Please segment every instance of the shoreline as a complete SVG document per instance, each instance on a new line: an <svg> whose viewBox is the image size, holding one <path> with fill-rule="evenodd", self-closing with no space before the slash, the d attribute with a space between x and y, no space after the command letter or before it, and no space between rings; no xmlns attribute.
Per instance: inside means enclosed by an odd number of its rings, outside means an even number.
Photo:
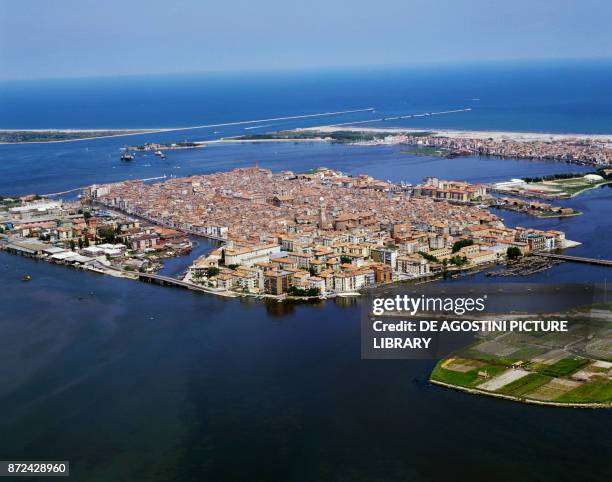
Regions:
<svg viewBox="0 0 612 482"><path fill-rule="evenodd" d="M441 386L450 389L462 391L474 395L486 396L503 399L515 402L529 404L545 406L549 407L566 408L593 409L612 409L612 403L608 404L602 403L585 403L569 402L565 403L561 402L542 401L528 398L521 398L503 394L481 390L474 388L465 387L448 383L433 379L430 376L429 381L431 384Z"/></svg>
<svg viewBox="0 0 612 482"><path fill-rule="evenodd" d="M401 127L359 127L347 125L323 125L319 126L289 129L296 132L316 132L329 133L341 131L398 134L402 133L409 134L426 132L430 133L430 137L452 137L458 139L477 139L486 140L491 139L495 141L512 140L520 142L554 141L569 140L593 140L612 144L612 134L566 133L517 131L441 129L424 127L420 128L416 127L405 128ZM124 128L110 129L80 129L76 128L62 129L0 129L0 132L11 133L55 133L60 134L91 133L91 136L72 139L24 141L12 142L0 142L1 145L46 144L70 142L172 132L255 123L268 120L242 121L220 124L180 127L140 128L128 129ZM228 137L205 141L193 141L200 144L232 142L259 142L263 141L286 142L322 141L326 139L268 139L248 140L234 139ZM324 113L305 116L288 117L287 119L331 115L337 113ZM111 135L94 135L108 131L116 132Z"/></svg>
<svg viewBox="0 0 612 482"><path fill-rule="evenodd" d="M76 139L70 139L50 141L1 142L0 144L23 144L69 142L81 140L86 140L144 134L173 132L208 128L234 126L265 122L270 122L332 116L355 113L374 111L373 107L339 111L332 111L308 114L260 119L220 123L181 127L160 128L126 129L106 129L120 133L107 136L99 136ZM28 132L37 133L48 132L53 133L100 132L104 129L0 129L0 133L3 132L13 133L18 132Z"/></svg>
<svg viewBox="0 0 612 482"><path fill-rule="evenodd" d="M343 126L325 125L326 126L299 128L292 130L296 131L309 132L315 131L324 132L335 132L340 131L382 133L389 132L390 134L407 133L415 133L428 132L432 136L442 136L471 139L487 139L502 140L511 139L524 142L574 139L581 140L592 139L612 143L612 134L562 133L540 132L513 131L481 130L438 129L425 127L419 128L412 127L408 128L392 127L387 128Z"/></svg>

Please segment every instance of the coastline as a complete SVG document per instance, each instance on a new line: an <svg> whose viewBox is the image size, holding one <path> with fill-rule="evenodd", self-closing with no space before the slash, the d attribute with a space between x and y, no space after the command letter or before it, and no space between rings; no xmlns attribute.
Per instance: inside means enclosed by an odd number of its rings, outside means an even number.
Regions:
<svg viewBox="0 0 612 482"><path fill-rule="evenodd" d="M329 133L341 131L374 133L409 134L426 132L430 133L430 137L452 137L458 139L475 139L499 141L510 140L521 142L536 142L582 140L594 140L612 145L612 134L562 133L515 131L497 131L438 129L425 127L419 128L412 127L408 128L394 127L383 128L379 127L358 127L347 125L323 125L319 126L290 129L296 132L316 132ZM21 132L28 133L54 133L58 134L91 133L91 136L71 139L4 142L0 142L1 145L48 144L152 134L183 131L207 128L248 124L266 121L282 120L285 118L277 118L249 121L241 121L228 123L181 127L145 128L125 129L121 128L113 129L80 129L76 128L66 129L0 129L0 132L13 133ZM226 137L212 140L194 141L199 144L222 143L289 142L307 142L326 141L327 139L240 139ZM289 118L298 118L341 114L339 113L326 113L307 116L298 116ZM117 132L111 135L94 135L108 131ZM233 137L242 137L241 134Z"/></svg>
<svg viewBox="0 0 612 482"><path fill-rule="evenodd" d="M602 408L607 409L612 408L612 403L608 404L602 403L583 403L569 402L565 403L561 402L542 401L533 399L516 397L509 395L502 394L451 384L433 379L430 376L429 381L432 384L444 387L450 389L462 391L474 395L480 395L503 399L515 402L559 408L571 408L594 409Z"/></svg>
<svg viewBox="0 0 612 482"><path fill-rule="evenodd" d="M612 134L560 133L537 132L515 131L496 131L440 129L426 127L418 128L413 127L407 128L391 127L387 128L340 126L327 125L325 126L293 129L296 131L313 132L311 131L328 132L346 131L353 132L361 132L382 133L389 132L390 134L407 133L417 133L428 132L432 136L444 136L469 139L492 139L498 141L511 139L525 142L575 139L580 140L590 139L605 142L612 143Z"/></svg>

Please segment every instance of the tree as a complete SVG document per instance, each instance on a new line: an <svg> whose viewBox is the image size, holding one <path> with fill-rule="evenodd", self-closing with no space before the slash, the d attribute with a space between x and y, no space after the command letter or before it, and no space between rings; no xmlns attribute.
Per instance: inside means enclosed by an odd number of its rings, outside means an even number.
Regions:
<svg viewBox="0 0 612 482"><path fill-rule="evenodd" d="M209 278L213 277L218 275L220 271L219 268L213 266L206 268L206 276Z"/></svg>
<svg viewBox="0 0 612 482"><path fill-rule="evenodd" d="M463 256L463 257L456 255L458 256L454 256L450 259L450 263L455 265L457 266L461 266L467 263L467 257Z"/></svg>
<svg viewBox="0 0 612 482"><path fill-rule="evenodd" d="M78 245L79 249L83 249L84 245L83 239L79 237L78 240Z"/></svg>
<svg viewBox="0 0 612 482"><path fill-rule="evenodd" d="M103 226L98 229L98 236L104 240L106 242L110 243L114 243L115 241L115 229L111 226Z"/></svg>
<svg viewBox="0 0 612 482"><path fill-rule="evenodd" d="M352 259L350 258L352 257L342 255L341 257L340 255L340 262L343 264L351 264Z"/></svg>
<svg viewBox="0 0 612 482"><path fill-rule="evenodd" d="M419 251L418 254L420 255L424 258L429 261L435 262L439 262L439 260L434 256L430 254L423 251Z"/></svg>
<svg viewBox="0 0 612 482"><path fill-rule="evenodd" d="M452 249L452 253L456 253L457 252L464 247L469 246L474 244L473 240L469 239L461 239L463 240L459 240L454 243Z"/></svg>
<svg viewBox="0 0 612 482"><path fill-rule="evenodd" d="M306 289L293 286L290 286L287 291L288 294L293 296L314 297L320 295L320 288L313 287Z"/></svg>
<svg viewBox="0 0 612 482"><path fill-rule="evenodd" d="M518 247L514 246L510 247L508 247L507 251L507 255L508 259L514 259L518 258L522 256L522 252L521 251Z"/></svg>

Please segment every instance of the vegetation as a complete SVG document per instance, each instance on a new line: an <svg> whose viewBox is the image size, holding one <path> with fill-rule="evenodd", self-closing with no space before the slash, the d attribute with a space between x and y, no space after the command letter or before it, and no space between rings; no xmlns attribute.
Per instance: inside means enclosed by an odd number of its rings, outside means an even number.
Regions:
<svg viewBox="0 0 612 482"><path fill-rule="evenodd" d="M521 179L524 181L530 183L534 183L546 181L564 180L571 179L583 178L586 174L595 174L600 176L604 179L612 179L612 175L606 174L605 170L602 168L593 172L583 173L582 172L578 173L560 173L536 177L526 177Z"/></svg>
<svg viewBox="0 0 612 482"><path fill-rule="evenodd" d="M514 381L496 391L502 394L509 395L521 398L526 394L531 392L550 381L551 377L537 373L531 373L524 377Z"/></svg>
<svg viewBox="0 0 612 482"><path fill-rule="evenodd" d="M560 173L542 176L528 177L522 178L522 180L528 183L534 183L546 181L551 181L563 179L578 178L583 177L586 173L579 173L573 172L575 173Z"/></svg>
<svg viewBox="0 0 612 482"><path fill-rule="evenodd" d="M609 403L612 398L612 380L597 380L580 386L560 396L555 401L571 403Z"/></svg>
<svg viewBox="0 0 612 482"><path fill-rule="evenodd" d="M474 244L474 241L471 239L462 239L455 242L452 247L452 253L456 253L464 247L470 246Z"/></svg>
<svg viewBox="0 0 612 482"><path fill-rule="evenodd" d="M464 257L458 256L454 256L449 259L450 263L454 265L459 267L464 265L468 263L467 257L463 256Z"/></svg>
<svg viewBox="0 0 612 482"><path fill-rule="evenodd" d="M486 371L489 376L494 376L506 370L505 366L494 364L490 364L479 367L467 372L460 372L443 368L442 367L440 362L434 369L430 378L441 382L464 387L475 387L486 379L478 376L479 372L484 372Z"/></svg>
<svg viewBox="0 0 612 482"><path fill-rule="evenodd" d="M103 226L99 228L97 233L99 238L102 239L103 243L115 243L116 239L116 229L111 226Z"/></svg>
<svg viewBox="0 0 612 482"><path fill-rule="evenodd" d="M237 140L254 140L252 141L273 139L284 140L282 139L290 140L294 139L298 140L313 139L311 140L330 139L334 142L341 143L351 143L369 141L386 138L390 133L390 131L371 132L363 131L343 131L341 130L332 132L310 131L300 131L286 130L267 133L254 134L238 137ZM409 134L416 137L430 136L432 132L423 131L411 133Z"/></svg>
<svg viewBox="0 0 612 482"><path fill-rule="evenodd" d="M553 377L557 377L564 376L571 374L577 371L589 363L588 359L572 357L568 357L557 362L549 366L545 366L539 370L539 373Z"/></svg>
<svg viewBox="0 0 612 482"><path fill-rule="evenodd" d="M439 262L438 258L430 254L423 251L419 251L418 254L420 255L424 258L429 261L435 262Z"/></svg>
<svg viewBox="0 0 612 482"><path fill-rule="evenodd" d="M71 140L98 137L102 137L123 134L127 131L112 130L102 131L30 131L26 130L20 131L0 131L0 143L7 143L43 142ZM145 132L136 130L131 132Z"/></svg>
<svg viewBox="0 0 612 482"><path fill-rule="evenodd" d="M424 146L416 146L406 149L400 150L400 153L421 156L439 157L443 157L447 154L438 147Z"/></svg>
<svg viewBox="0 0 612 482"><path fill-rule="evenodd" d="M206 268L206 276L209 278L213 277L218 275L220 271L219 268L213 266Z"/></svg>
<svg viewBox="0 0 612 482"><path fill-rule="evenodd" d="M293 296L314 297L320 295L320 289L315 287L306 289L299 288L294 286L290 286L287 291L288 294Z"/></svg>
<svg viewBox="0 0 612 482"><path fill-rule="evenodd" d="M341 257L340 255L340 262L343 264L349 264L352 262L352 258L351 257L342 255Z"/></svg>
<svg viewBox="0 0 612 482"><path fill-rule="evenodd" d="M522 256L522 252L521 252L520 248L519 248L515 246L512 246L507 248L507 252L506 252L508 259L516 259Z"/></svg>

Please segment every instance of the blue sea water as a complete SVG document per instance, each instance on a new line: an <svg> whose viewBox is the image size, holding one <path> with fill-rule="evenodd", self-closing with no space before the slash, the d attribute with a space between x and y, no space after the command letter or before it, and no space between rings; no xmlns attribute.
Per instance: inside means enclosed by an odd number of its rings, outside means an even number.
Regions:
<svg viewBox="0 0 612 482"><path fill-rule="evenodd" d="M612 443L607 434L610 412L540 408L448 391L426 383L434 361L376 361L360 359L359 300L300 305L231 300L76 271L1 253L0 258L1 313L0 329L0 459L70 459L73 481L143 480L394 481L517 480L608 480ZM0 83L0 128L126 128L187 126L373 107L376 113L270 123L260 131L468 107L473 111L376 126L564 132L612 133L612 65L609 61L440 67L423 70L395 69L39 81ZM133 163L121 163L118 150L125 144L155 140L209 139L258 131L237 126L54 144L0 145L0 194L50 193L96 183L165 175L183 176L258 164L268 168L301 170L323 165L354 173L366 172L380 178L416 182L428 175L481 182L581 169L559 163L473 157L443 160L402 154L397 147L363 147L315 143L215 145L201 149L169 152L166 160L139 154ZM612 259L611 227L612 188L601 188L564 202L584 212L583 216L556 220L499 212L507 224L565 230L569 238L584 242L573 253ZM610 274L608 269L567 263L524 281L602 281ZM168 262L166 274L179 274L189 261L181 258ZM19 282L25 272L33 276L32 283ZM211 247L202 242L198 254Z"/></svg>
<svg viewBox="0 0 612 482"><path fill-rule="evenodd" d="M403 121L402 125L419 127L556 132L610 133L612 126L612 60L595 61L502 63L386 69L382 68L212 74L0 82L0 128L117 128L178 127L374 107L376 114L343 116L332 121L337 122L472 107L472 112ZM274 128L322 124L317 119L302 122L274 123ZM195 133L199 137L214 136L208 129ZM222 135L231 135L235 130L218 129Z"/></svg>

